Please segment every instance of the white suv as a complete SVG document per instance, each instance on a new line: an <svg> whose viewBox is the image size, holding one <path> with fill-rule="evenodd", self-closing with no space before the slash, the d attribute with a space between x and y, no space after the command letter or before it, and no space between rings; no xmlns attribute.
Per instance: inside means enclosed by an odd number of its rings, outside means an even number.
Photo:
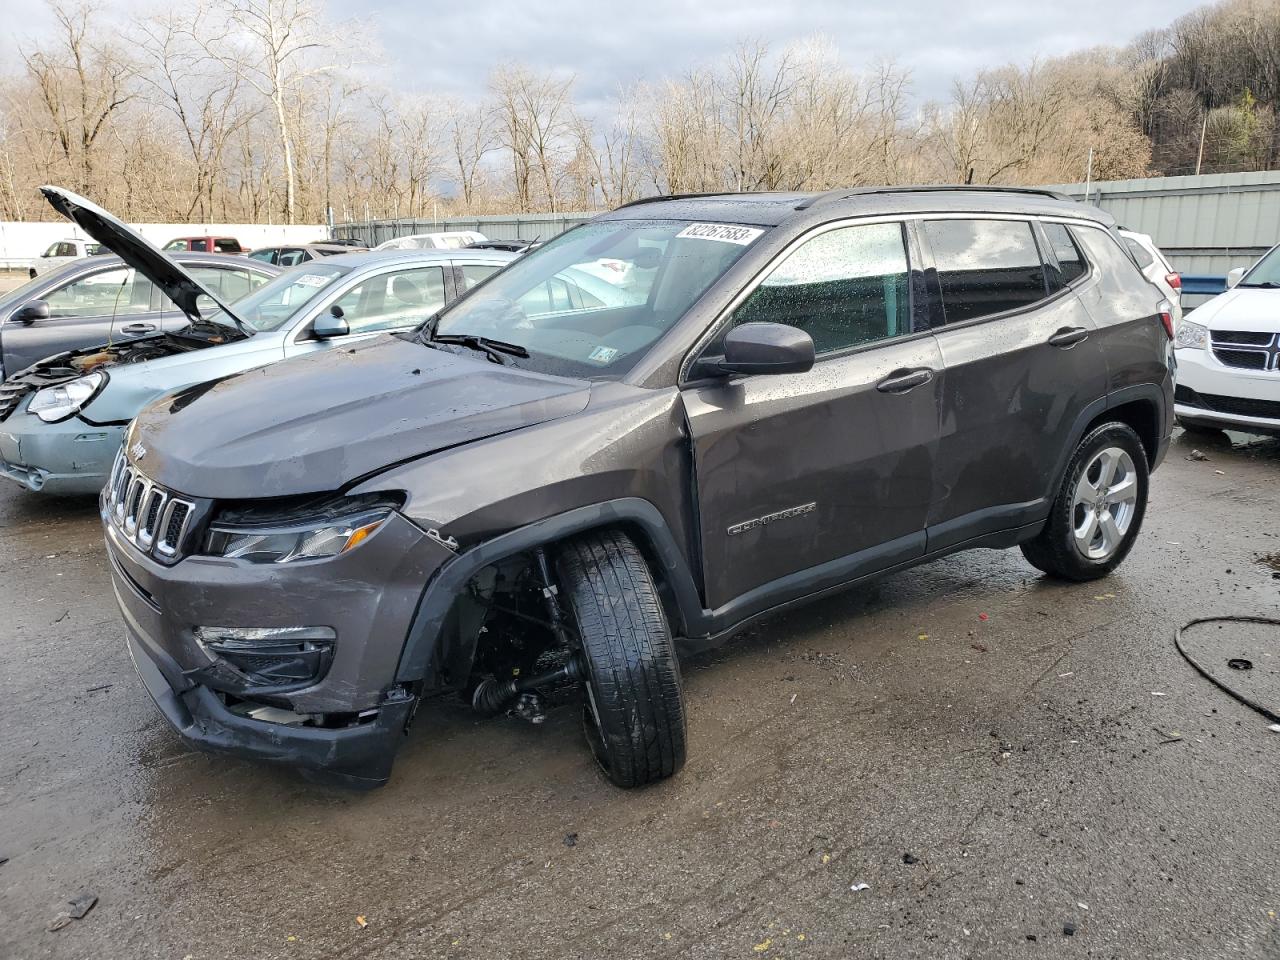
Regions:
<svg viewBox="0 0 1280 960"><path fill-rule="evenodd" d="M1229 290L1202 305L1178 325L1176 335L1177 382L1175 400L1176 419L1187 429L1222 428L1265 433L1280 433L1280 245L1276 246L1247 271L1235 269L1228 276Z"/></svg>

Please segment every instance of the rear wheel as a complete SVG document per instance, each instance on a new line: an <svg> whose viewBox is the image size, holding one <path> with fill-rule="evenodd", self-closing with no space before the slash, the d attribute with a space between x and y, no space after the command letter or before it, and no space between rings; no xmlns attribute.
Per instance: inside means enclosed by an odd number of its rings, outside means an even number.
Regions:
<svg viewBox="0 0 1280 960"><path fill-rule="evenodd" d="M1069 463L1043 532L1021 547L1025 558L1035 567L1051 575L1077 581L1097 579L1110 573L1128 554L1142 525L1147 499L1149 475L1145 451L1137 434L1126 424L1115 422L1101 425L1083 439Z"/></svg>
<svg viewBox="0 0 1280 960"><path fill-rule="evenodd" d="M621 531L604 531L583 536L565 544L557 554L557 574L580 641L587 674L584 728L595 759L607 777L619 787L636 787L674 775L684 764L686 752L686 725L680 672L670 631L647 561L631 539Z"/></svg>

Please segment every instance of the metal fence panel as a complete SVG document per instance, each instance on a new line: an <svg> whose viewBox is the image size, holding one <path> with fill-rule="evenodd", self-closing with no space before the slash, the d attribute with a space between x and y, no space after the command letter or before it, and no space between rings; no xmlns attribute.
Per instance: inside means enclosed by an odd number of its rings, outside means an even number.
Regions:
<svg viewBox="0 0 1280 960"><path fill-rule="evenodd" d="M1181 273L1222 277L1230 268L1250 264L1280 240L1280 170L1096 182L1089 185L1088 199L1113 215L1122 226L1150 235ZM346 223L335 228L336 235L360 237L372 246L397 236L445 230L476 230L493 239L548 239L591 218L595 213L520 214L439 219L413 219ZM1078 199L1086 198L1084 182L1051 187Z"/></svg>

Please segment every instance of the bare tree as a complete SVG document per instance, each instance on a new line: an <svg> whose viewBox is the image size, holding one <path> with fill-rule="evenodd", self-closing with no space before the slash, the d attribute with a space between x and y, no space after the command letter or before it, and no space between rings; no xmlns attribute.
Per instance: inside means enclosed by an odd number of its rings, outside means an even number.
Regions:
<svg viewBox="0 0 1280 960"><path fill-rule="evenodd" d="M84 192L95 182L95 161L99 140L109 122L134 94L132 84L136 67L119 50L90 38L101 34L87 4L65 5L59 0L50 5L57 27L56 42L52 49L23 53L22 58L29 76L33 82L51 134L78 190Z"/></svg>
<svg viewBox="0 0 1280 960"><path fill-rule="evenodd" d="M285 185L284 212L288 223L294 222L297 203L297 166L295 157L296 123L294 103L299 87L314 79L332 74L340 66L335 60L338 45L333 30L326 25L310 0L216 0L216 7L222 18L221 28L200 39L204 50L230 73L235 74L269 102L275 118L278 141L281 150Z"/></svg>

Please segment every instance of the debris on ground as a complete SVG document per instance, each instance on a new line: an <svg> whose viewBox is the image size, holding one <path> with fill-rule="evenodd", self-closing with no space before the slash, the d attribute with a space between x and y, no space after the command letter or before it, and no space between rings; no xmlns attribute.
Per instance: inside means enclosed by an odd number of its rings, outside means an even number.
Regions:
<svg viewBox="0 0 1280 960"><path fill-rule="evenodd" d="M575 847L578 841L578 833L574 832L565 835L563 842L566 847Z"/></svg>
<svg viewBox="0 0 1280 960"><path fill-rule="evenodd" d="M87 688L85 693L90 693L102 691L109 689L114 685L112 683L109 683Z"/></svg>
<svg viewBox="0 0 1280 960"><path fill-rule="evenodd" d="M1073 922L1069 921L1064 924L1063 931L1063 935L1067 937L1073 937L1078 929Z"/></svg>
<svg viewBox="0 0 1280 960"><path fill-rule="evenodd" d="M1150 696L1157 697L1167 697L1168 695L1167 693L1159 691L1152 691Z"/></svg>
<svg viewBox="0 0 1280 960"><path fill-rule="evenodd" d="M989 620L989 615L985 613L979 613L978 617L980 621L985 621Z"/></svg>
<svg viewBox="0 0 1280 960"><path fill-rule="evenodd" d="M970 643L971 648L979 652L988 652L988 647L983 644L979 643Z"/></svg>
<svg viewBox="0 0 1280 960"><path fill-rule="evenodd" d="M1201 451L1197 449L1193 449L1185 457L1186 460L1196 462L1208 461L1210 458Z"/></svg>
<svg viewBox="0 0 1280 960"><path fill-rule="evenodd" d="M55 932L67 926L73 921L82 919L91 911L98 901L97 896L87 892L83 892L68 901L68 909L56 915L46 926L47 932Z"/></svg>
<svg viewBox="0 0 1280 960"><path fill-rule="evenodd" d="M909 852L905 852L902 856L902 863L909 865L914 865L920 862L918 857L915 856Z"/></svg>
<svg viewBox="0 0 1280 960"><path fill-rule="evenodd" d="M358 915L355 919L356 924L362 929L367 927L368 923L367 918L362 915Z"/></svg>
<svg viewBox="0 0 1280 960"><path fill-rule="evenodd" d="M1214 471L1214 475L1225 476L1225 471L1219 469L1215 469Z"/></svg>
<svg viewBox="0 0 1280 960"><path fill-rule="evenodd" d="M1178 731L1166 731L1158 727L1152 727L1163 739L1159 740L1160 744L1167 744L1181 741L1184 736Z"/></svg>
<svg viewBox="0 0 1280 960"><path fill-rule="evenodd" d="M1280 733L1280 723L1274 723L1268 726L1269 731ZM0 864L4 862L3 860L0 860Z"/></svg>
<svg viewBox="0 0 1280 960"><path fill-rule="evenodd" d="M850 886L850 890L853 892L859 892L871 889L870 885L864 882L860 882Z"/></svg>

